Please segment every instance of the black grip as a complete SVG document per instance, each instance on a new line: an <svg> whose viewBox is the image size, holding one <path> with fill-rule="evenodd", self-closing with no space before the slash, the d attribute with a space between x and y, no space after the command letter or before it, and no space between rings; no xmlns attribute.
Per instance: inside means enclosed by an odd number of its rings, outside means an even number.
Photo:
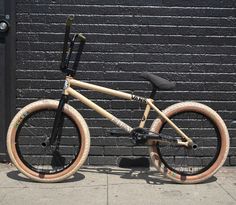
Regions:
<svg viewBox="0 0 236 205"><path fill-rule="evenodd" d="M79 47L77 51L77 52L73 66L73 68L72 68L75 72L77 70L81 55L82 55L82 52L86 41L84 37L83 39L80 39L80 42Z"/></svg>
<svg viewBox="0 0 236 205"><path fill-rule="evenodd" d="M68 48L68 44L70 32L70 30L74 17L73 15L72 15L68 17L66 23L65 33L64 38L63 51L61 60L61 64L60 66L61 70L62 70L66 69L67 63L65 61L67 53Z"/></svg>

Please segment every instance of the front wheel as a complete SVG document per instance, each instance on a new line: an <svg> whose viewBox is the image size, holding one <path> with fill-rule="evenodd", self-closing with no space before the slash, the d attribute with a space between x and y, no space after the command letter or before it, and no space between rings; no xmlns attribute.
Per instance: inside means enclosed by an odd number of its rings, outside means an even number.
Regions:
<svg viewBox="0 0 236 205"><path fill-rule="evenodd" d="M229 136L227 128L224 122L216 112L207 106L196 102L186 102L174 104L162 112L177 125L187 136L191 138L196 146L190 147L164 144L153 142L151 142L150 151L150 156L154 166L167 177L179 183L199 183L204 181L214 175L217 171L225 162L229 148ZM152 132L166 134L176 138L181 139L175 131L164 119L158 118L153 123L150 130Z"/></svg>
<svg viewBox="0 0 236 205"><path fill-rule="evenodd" d="M62 113L61 123L58 127L57 137L54 143L46 146L45 142L50 136L52 132L53 124L59 102L54 100L39 100L41 101L34 102L28 105L18 112L16 116L13 119L9 127L7 135L7 149L11 160L15 165L23 174L36 181L43 182L56 182L61 181L72 175L82 166L86 159L89 151L90 143L90 136L88 127L82 116L72 107L65 103Z"/></svg>

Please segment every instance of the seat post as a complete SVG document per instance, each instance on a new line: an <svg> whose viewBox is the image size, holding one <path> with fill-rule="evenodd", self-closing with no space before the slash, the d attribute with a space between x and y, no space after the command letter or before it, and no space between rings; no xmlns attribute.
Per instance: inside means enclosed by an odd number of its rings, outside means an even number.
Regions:
<svg viewBox="0 0 236 205"><path fill-rule="evenodd" d="M157 89L158 88L154 85L151 85L153 86L152 91L150 95L150 98L153 99L154 99Z"/></svg>

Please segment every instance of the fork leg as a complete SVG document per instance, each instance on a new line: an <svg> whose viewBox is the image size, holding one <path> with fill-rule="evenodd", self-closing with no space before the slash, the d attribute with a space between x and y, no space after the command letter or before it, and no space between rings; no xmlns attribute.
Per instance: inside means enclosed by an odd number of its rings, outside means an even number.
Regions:
<svg viewBox="0 0 236 205"><path fill-rule="evenodd" d="M54 120L52 132L49 140L49 145L52 145L55 141L57 137L58 133L60 129L60 126L63 126L64 118L62 111L64 106L64 104L68 102L68 96L63 94L61 97L57 110L56 115Z"/></svg>

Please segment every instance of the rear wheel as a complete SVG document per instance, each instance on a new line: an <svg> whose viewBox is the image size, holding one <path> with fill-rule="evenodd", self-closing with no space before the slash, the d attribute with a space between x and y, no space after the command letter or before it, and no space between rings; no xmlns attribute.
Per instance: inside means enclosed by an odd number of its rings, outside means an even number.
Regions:
<svg viewBox="0 0 236 205"><path fill-rule="evenodd" d="M210 108L199 103L189 102L175 104L164 111L164 112L183 132L193 140L195 146L189 147L157 143L153 142L150 150L150 154L153 164L165 175L175 181L181 183L199 183L211 177L224 163L228 153L229 145L229 138L227 129L224 122L217 113ZM170 125L163 119L156 119L151 128L152 132L160 133L172 136L180 140L180 137Z"/></svg>
<svg viewBox="0 0 236 205"><path fill-rule="evenodd" d="M70 176L76 172L86 159L88 154L90 142L89 132L86 123L80 114L72 107L66 104L64 107L62 114L62 120L59 127L56 141L51 145L46 145L46 140L50 137L52 130L58 104L58 102L53 100L45 100L32 103L23 108L13 119L9 128L7 138L7 146L9 155L12 161L22 173L34 180L42 182L53 182L60 181Z"/></svg>

